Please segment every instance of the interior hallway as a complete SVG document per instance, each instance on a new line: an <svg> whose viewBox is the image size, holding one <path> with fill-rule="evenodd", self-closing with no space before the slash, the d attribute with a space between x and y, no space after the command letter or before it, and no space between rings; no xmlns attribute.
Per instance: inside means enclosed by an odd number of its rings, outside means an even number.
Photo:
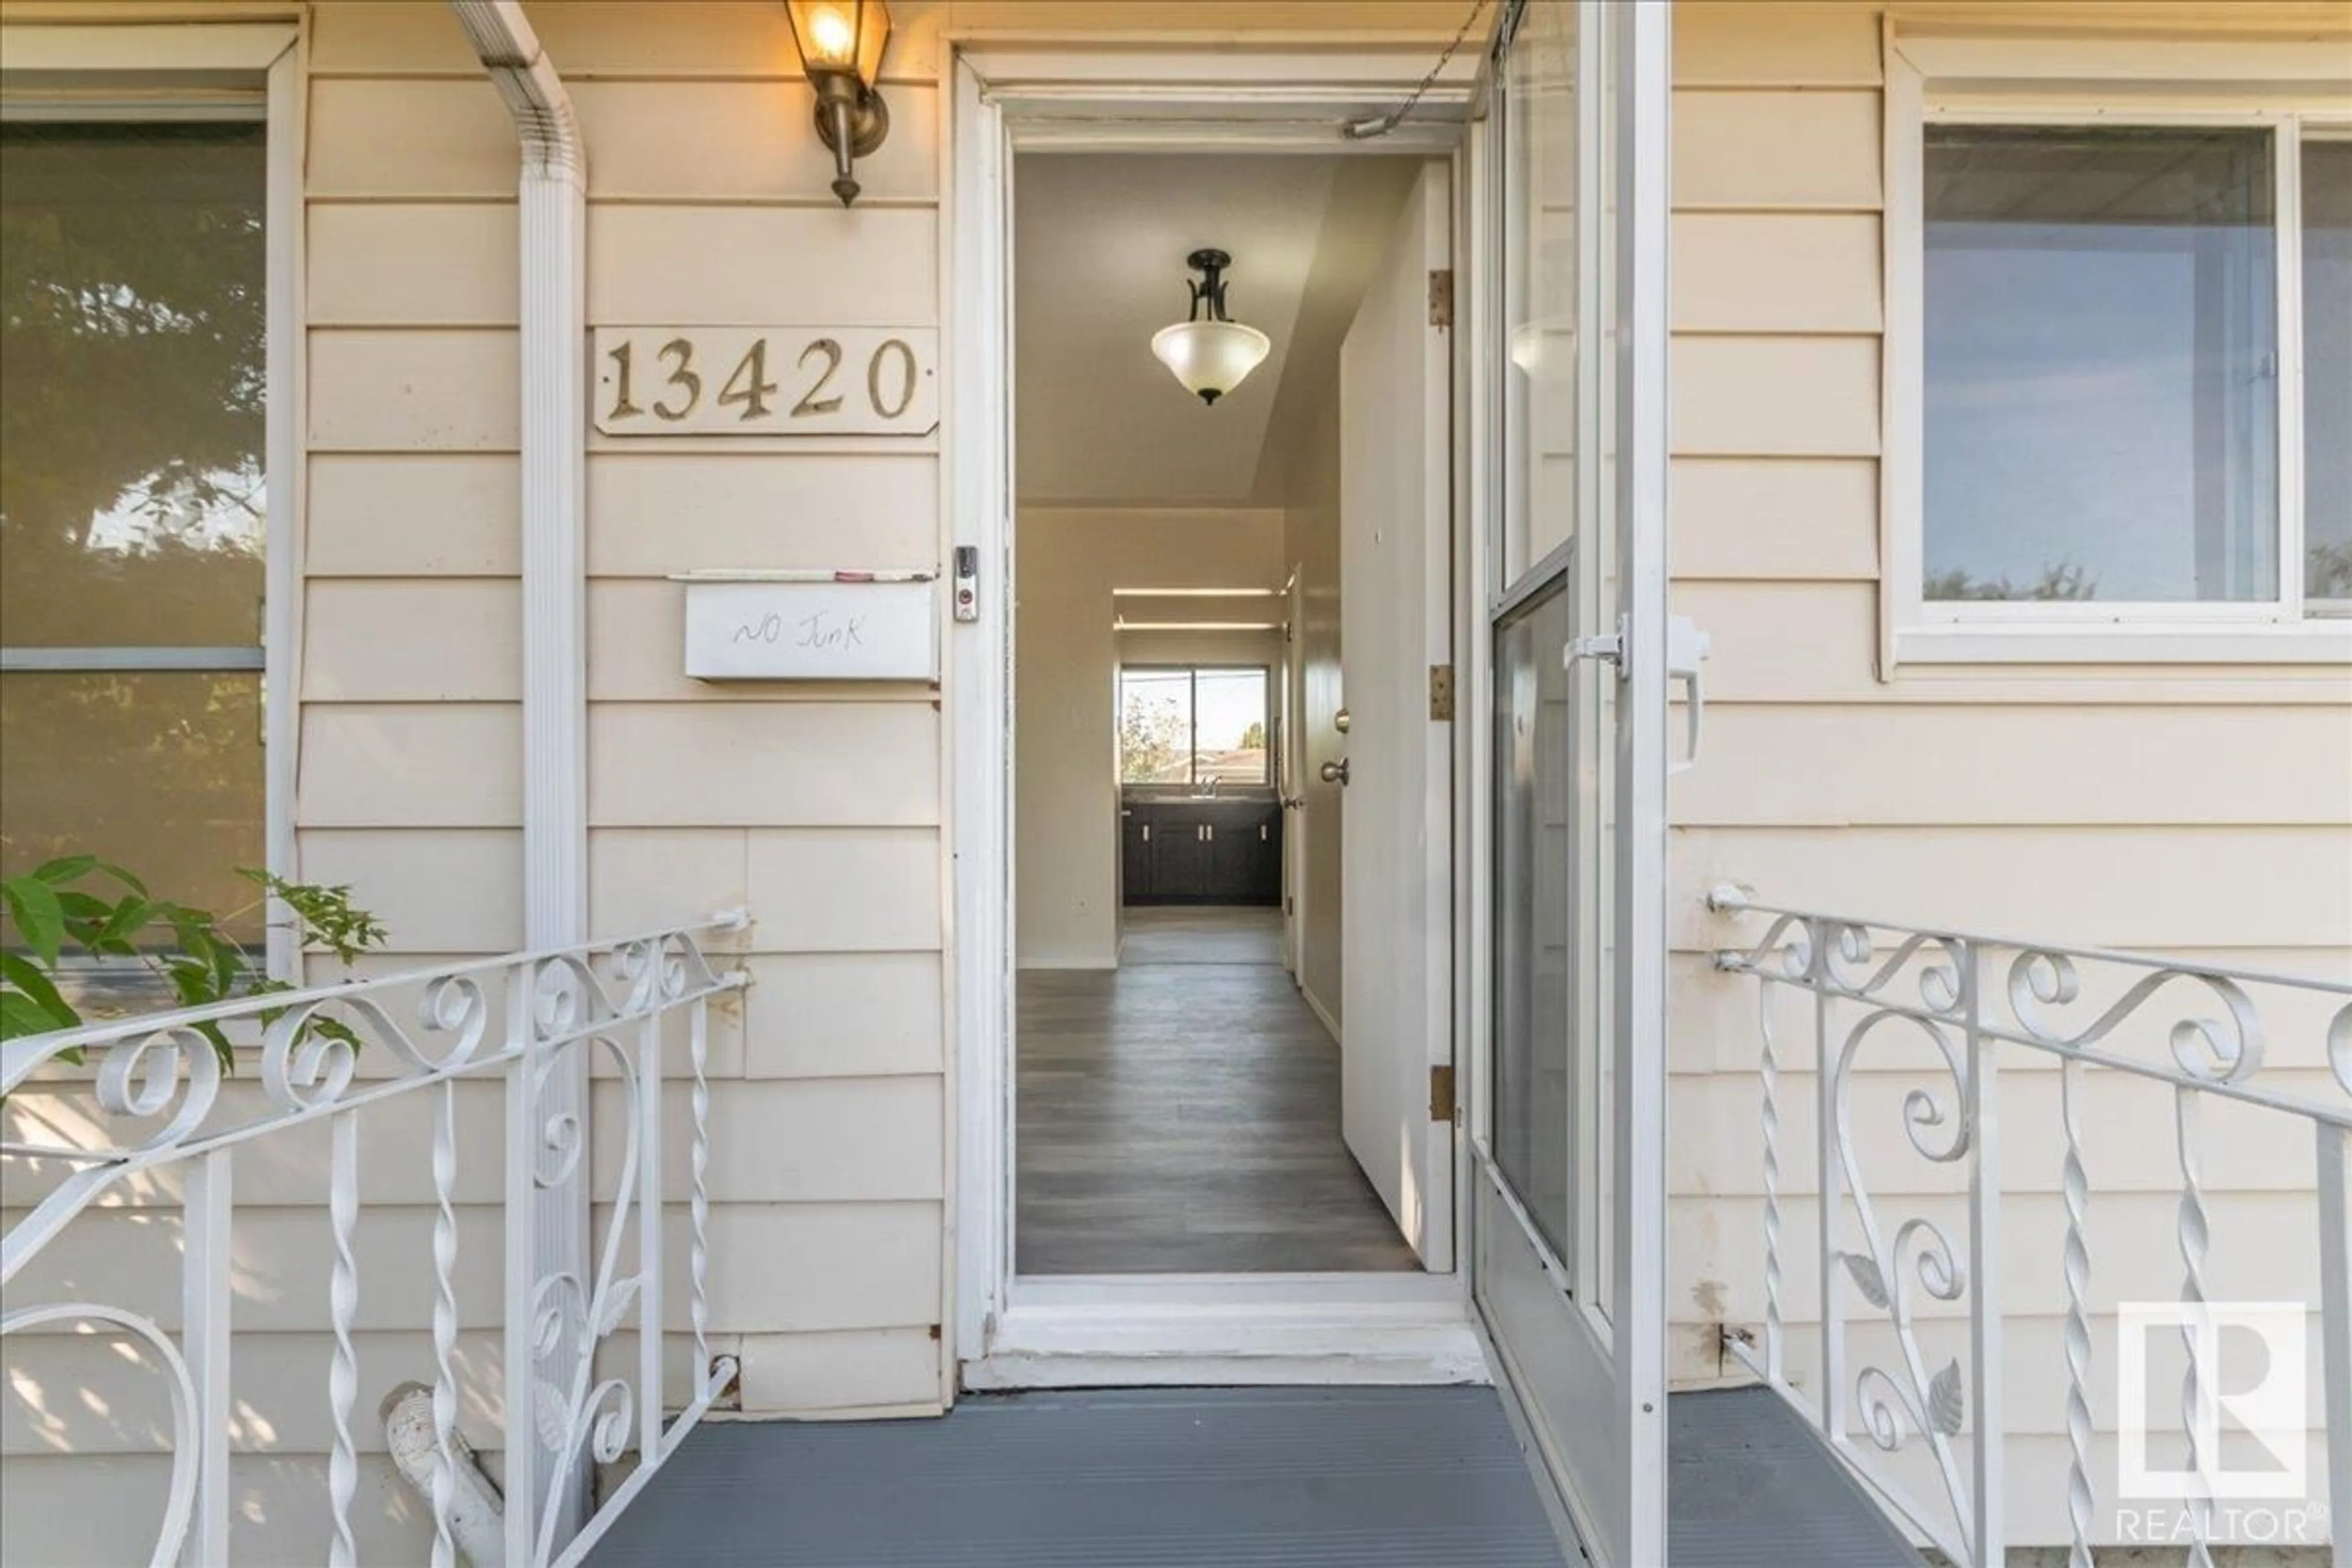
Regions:
<svg viewBox="0 0 2352 1568"><path fill-rule="evenodd" d="M1298 994L1281 963L1281 915L1269 908L1127 909L1118 970L1024 970L1018 978L1016 1270L1024 1274L1412 1270L1419 1264L1342 1142L1339 1048Z"/></svg>

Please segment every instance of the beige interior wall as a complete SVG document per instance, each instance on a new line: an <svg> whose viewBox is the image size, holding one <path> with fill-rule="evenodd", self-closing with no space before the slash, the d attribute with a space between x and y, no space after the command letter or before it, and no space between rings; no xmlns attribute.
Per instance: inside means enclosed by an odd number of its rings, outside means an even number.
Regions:
<svg viewBox="0 0 2352 1568"><path fill-rule="evenodd" d="M1719 1376L1718 1328L1760 1330L1763 1315L1759 1048L1752 984L1712 973L1710 953L1756 927L1706 913L1708 887L1742 881L1766 900L2092 945L2126 946L2343 978L2352 974L2352 685L2343 668L1899 668L1883 681L1874 667L1880 592L1881 283L1880 6L1770 7L1686 0L1677 5L1672 465L1673 606L1713 634L1703 764L1671 784L1670 1344L1678 1382ZM2061 1366L2060 1147L2053 1075L2027 1052L2001 1061L2011 1541L2062 1541L2064 1433L2052 1371ZM2095 1077L2089 1104L2096 1291L2170 1297L2179 1289L2168 1101ZM2306 1131L2230 1118L2207 1149L2214 1230L2268 1244L2234 1252L2221 1293L2310 1295L2311 1163L2279 1160L2276 1141ZM1790 1352L1810 1378L1819 1307L1811 1230L1813 1079L1808 1026L1789 1015L1780 1094ZM1857 1081L1855 1129L1889 1213L1960 1218L1951 1170L1911 1156L1900 1107L1905 1091L1949 1088L1893 1052ZM2132 10L2143 26L2312 26L2317 14L2272 6L2042 8L2037 25L2083 29ZM2282 1019L2269 1061L2325 1087L2318 1027ZM2015 18L2014 8L1942 5L1903 12L1960 26ZM2104 1316L2092 1329L2102 1359L2116 1342Z"/></svg>
<svg viewBox="0 0 2352 1568"><path fill-rule="evenodd" d="M1014 683L1016 962L1024 968L1105 968L1116 966L1118 942L1118 791L1114 746L1118 640L1114 632L1113 588L1277 588L1282 584L1280 511L1263 510L1187 511L1023 509L1016 522L1017 600Z"/></svg>
<svg viewBox="0 0 2352 1568"><path fill-rule="evenodd" d="M1335 396L1320 405L1289 465L1284 539L1286 570L1299 574L1305 615L1295 634L1292 702L1300 721L1303 764L1293 788L1305 804L1287 816L1285 831L1299 835L1301 958L1297 980L1311 1002L1333 1026L1341 1022L1341 822L1345 788L1321 780L1320 767L1345 755L1345 739L1332 721L1342 704L1340 669L1339 399Z"/></svg>

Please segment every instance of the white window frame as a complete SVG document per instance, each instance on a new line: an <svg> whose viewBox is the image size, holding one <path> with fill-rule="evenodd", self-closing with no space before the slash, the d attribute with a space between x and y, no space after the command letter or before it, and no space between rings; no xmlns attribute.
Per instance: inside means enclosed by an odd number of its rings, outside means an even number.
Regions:
<svg viewBox="0 0 2352 1568"><path fill-rule="evenodd" d="M263 623L257 662L244 649L26 649L10 668L259 669L264 755L264 857L268 870L291 879L298 873L293 811L296 758L303 450L301 447L302 35L299 13L289 7L286 19L109 26L18 24L0 25L0 120L19 121L259 120L266 128L264 490L266 512ZM265 943L270 976L300 984L302 955L283 911L273 900Z"/></svg>
<svg viewBox="0 0 2352 1568"><path fill-rule="evenodd" d="M2305 135L2352 136L2352 91L2344 85L2342 45L1911 37L1889 27L1885 38L1885 321L1881 493L1881 665L2035 663L2352 664L2352 621L2310 611L2304 600L2303 352L2300 147ZM2255 602L1932 602L1925 599L1924 146L1927 124L2228 126L2268 128L2273 136L2277 246L2279 593Z"/></svg>

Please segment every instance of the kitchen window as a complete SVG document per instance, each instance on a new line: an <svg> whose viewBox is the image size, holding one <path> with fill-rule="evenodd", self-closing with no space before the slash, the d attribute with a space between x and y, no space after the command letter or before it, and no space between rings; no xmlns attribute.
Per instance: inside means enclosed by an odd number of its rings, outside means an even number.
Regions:
<svg viewBox="0 0 2352 1568"><path fill-rule="evenodd" d="M1984 41L1900 40L1890 57L1886 490L1896 659L2340 659L2352 652L2352 122L2276 81L2225 93L2206 81L2160 90L2144 79L2086 99L2078 87L2033 89L2027 63ZM2033 69L2162 71L2145 47L2061 46ZM1971 70L2000 84L1975 89Z"/></svg>
<svg viewBox="0 0 2352 1568"><path fill-rule="evenodd" d="M1118 722L1119 779L1123 785L1197 787L1214 784L1265 786L1272 784L1268 671L1265 667L1191 666L1126 666L1120 670Z"/></svg>

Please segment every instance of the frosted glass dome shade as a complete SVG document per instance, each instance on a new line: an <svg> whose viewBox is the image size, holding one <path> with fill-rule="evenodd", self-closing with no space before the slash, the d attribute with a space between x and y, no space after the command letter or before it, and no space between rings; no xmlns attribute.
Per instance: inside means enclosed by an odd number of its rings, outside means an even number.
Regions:
<svg viewBox="0 0 2352 1568"><path fill-rule="evenodd" d="M1253 327L1229 321L1192 320L1162 328L1151 340L1151 352L1186 388L1210 405L1237 385L1267 356L1272 343L1266 334Z"/></svg>

